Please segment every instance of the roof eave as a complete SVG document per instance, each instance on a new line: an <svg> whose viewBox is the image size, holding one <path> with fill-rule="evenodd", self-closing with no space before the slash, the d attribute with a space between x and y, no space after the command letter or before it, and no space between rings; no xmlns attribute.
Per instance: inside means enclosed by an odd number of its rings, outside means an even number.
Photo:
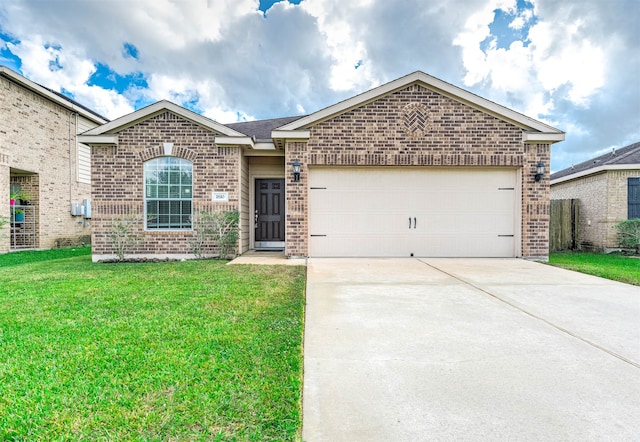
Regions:
<svg viewBox="0 0 640 442"><path fill-rule="evenodd" d="M77 136L77 141L84 144L91 146L108 145L117 145L118 141L118 135L113 134L105 135L88 135L84 134Z"/></svg>
<svg viewBox="0 0 640 442"><path fill-rule="evenodd" d="M605 165L588 169L582 171L576 172L572 174L557 178L550 181L550 185L559 184L565 182L608 171L617 170L640 170L640 163L635 164L623 164Z"/></svg>
<svg viewBox="0 0 640 442"><path fill-rule="evenodd" d="M221 146L245 146L250 148L254 148L255 144L254 140L250 137L246 136L216 136L215 141L216 145Z"/></svg>
<svg viewBox="0 0 640 442"><path fill-rule="evenodd" d="M565 132L523 132L523 142L529 144L533 144L537 143L544 144L551 144L565 140Z"/></svg>
<svg viewBox="0 0 640 442"><path fill-rule="evenodd" d="M79 114L97 124L106 124L109 120L102 118L71 102L63 99L40 85L26 78L14 71L4 66L0 66L0 75L1 75L42 96L52 101L61 106Z"/></svg>

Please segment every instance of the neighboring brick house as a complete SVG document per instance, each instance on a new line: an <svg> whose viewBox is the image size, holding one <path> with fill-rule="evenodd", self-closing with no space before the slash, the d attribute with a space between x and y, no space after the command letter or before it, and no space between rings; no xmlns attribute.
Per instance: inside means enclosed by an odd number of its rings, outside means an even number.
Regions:
<svg viewBox="0 0 640 442"><path fill-rule="evenodd" d="M640 141L620 149L615 149L608 153L562 170L551 175L551 199L579 199L579 231L578 246L599 249L612 249L618 247L618 237L615 225L623 220L640 218Z"/></svg>
<svg viewBox="0 0 640 442"><path fill-rule="evenodd" d="M193 217L201 211L237 210L241 213L239 253L254 249L284 249L286 256L451 256L548 258L548 246L550 145L564 139L563 132L418 71L307 116L222 125L164 100L85 133L80 140L92 146L94 260L110 259L115 252L108 235L114 219L136 218L132 230L140 239L127 250L130 256L192 257Z"/></svg>
<svg viewBox="0 0 640 442"><path fill-rule="evenodd" d="M81 237L90 238L90 223L81 216L71 216L71 203L81 204L90 198L91 188L90 161L90 148L77 142L75 135L109 121L101 116L68 98L33 82L6 67L0 66L0 193L4 199L4 204L0 204L0 216L12 221L0 231L0 252L31 248L50 248L79 241ZM10 205L10 196L21 192L28 197L28 204L22 207L19 200Z"/></svg>

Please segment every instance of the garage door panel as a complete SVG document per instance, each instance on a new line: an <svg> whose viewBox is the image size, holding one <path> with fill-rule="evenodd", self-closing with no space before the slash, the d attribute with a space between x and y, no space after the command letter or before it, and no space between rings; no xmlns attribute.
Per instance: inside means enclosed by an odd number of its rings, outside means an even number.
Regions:
<svg viewBox="0 0 640 442"><path fill-rule="evenodd" d="M516 169L442 168L312 168L310 172L309 213L309 256L412 256L491 256L508 257L515 256L516 226Z"/></svg>

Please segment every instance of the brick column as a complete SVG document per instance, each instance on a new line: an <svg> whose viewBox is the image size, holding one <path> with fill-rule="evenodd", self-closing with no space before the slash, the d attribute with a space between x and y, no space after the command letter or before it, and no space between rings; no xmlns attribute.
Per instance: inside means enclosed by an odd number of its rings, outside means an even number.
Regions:
<svg viewBox="0 0 640 442"><path fill-rule="evenodd" d="M308 256L308 177L309 173L307 143L305 142L287 142L285 150L285 176L286 212L285 253L287 257L295 257ZM292 173L294 160L301 162L301 173L299 182L295 182Z"/></svg>
<svg viewBox="0 0 640 442"><path fill-rule="evenodd" d="M525 158L523 166L522 189L522 258L548 260L549 251L550 187L550 144L534 144L525 146ZM545 165L545 172L540 181L535 182L536 166L541 160Z"/></svg>

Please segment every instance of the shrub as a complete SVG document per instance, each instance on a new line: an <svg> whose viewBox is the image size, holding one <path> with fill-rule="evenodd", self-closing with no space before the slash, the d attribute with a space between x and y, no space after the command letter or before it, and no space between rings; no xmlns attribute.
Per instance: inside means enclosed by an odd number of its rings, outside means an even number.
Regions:
<svg viewBox="0 0 640 442"><path fill-rule="evenodd" d="M234 254L239 236L239 211L227 211L212 213L201 211L194 218L194 236L189 242L193 254L198 258L204 258L206 254L207 245L217 246L220 260L228 258L230 254Z"/></svg>
<svg viewBox="0 0 640 442"><path fill-rule="evenodd" d="M615 226L618 232L619 246L627 248L633 248L637 250L635 251L640 251L640 219L633 219L629 220L626 220L619 223Z"/></svg>
<svg viewBox="0 0 640 442"><path fill-rule="evenodd" d="M125 253L129 248L140 240L139 235L134 231L139 221L139 217L135 213L129 216L124 216L120 218L113 218L111 221L110 232L109 237L112 243L113 250L119 261L123 261L125 257Z"/></svg>

